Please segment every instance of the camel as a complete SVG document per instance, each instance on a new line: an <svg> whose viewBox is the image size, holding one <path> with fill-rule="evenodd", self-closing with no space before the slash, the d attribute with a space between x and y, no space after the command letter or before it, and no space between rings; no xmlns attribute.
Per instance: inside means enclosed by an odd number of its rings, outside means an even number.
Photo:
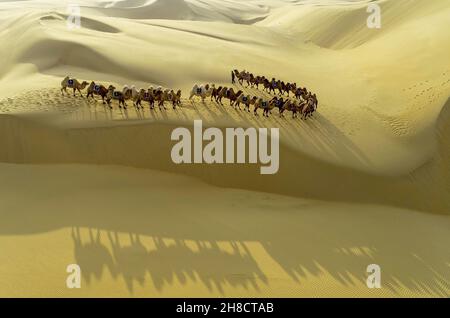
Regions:
<svg viewBox="0 0 450 318"><path fill-rule="evenodd" d="M133 102L133 106L137 107L138 103L140 106L140 91L142 90L137 90L135 86L133 84L130 89L131 91L131 99ZM126 87L126 85L124 88L125 91Z"/></svg>
<svg viewBox="0 0 450 318"><path fill-rule="evenodd" d="M253 89L256 80L255 76L251 73L250 72L247 76L247 81L248 85L250 85Z"/></svg>
<svg viewBox="0 0 450 318"><path fill-rule="evenodd" d="M223 87L221 86L220 86L217 88L214 87L211 94L211 100L212 102L213 98L217 101L218 95L220 91L221 93L221 91Z"/></svg>
<svg viewBox="0 0 450 318"><path fill-rule="evenodd" d="M250 101L248 106L246 105L248 112L250 112L250 105L254 105L255 108L257 106L255 106L258 100L258 97L254 96Z"/></svg>
<svg viewBox="0 0 450 318"><path fill-rule="evenodd" d="M277 107L281 113L281 110L282 108L285 103L285 102L283 98L284 97L277 98L279 97L274 97L271 101L271 103L274 103L274 107Z"/></svg>
<svg viewBox="0 0 450 318"><path fill-rule="evenodd" d="M278 80L276 82L276 87L274 88L278 89L279 92L278 93L279 95L283 95L285 89L285 85L284 81Z"/></svg>
<svg viewBox="0 0 450 318"><path fill-rule="evenodd" d="M164 103L167 101L172 101L172 92L168 89L163 90L161 89L157 89L154 94L155 96L155 100L156 102L157 100L160 111L162 106L165 110L168 108L166 108Z"/></svg>
<svg viewBox="0 0 450 318"><path fill-rule="evenodd" d="M271 101L270 102L262 98L259 98L257 102L255 104L254 113L257 117L257 111L259 108L263 109L263 116L268 117L269 117L269 113L275 106L275 104L273 100Z"/></svg>
<svg viewBox="0 0 450 318"><path fill-rule="evenodd" d="M239 72L236 68L233 72L236 79L237 77L239 84L241 84L242 86L244 79L246 73L245 70L241 72ZM235 83L234 81L233 84Z"/></svg>
<svg viewBox="0 0 450 318"><path fill-rule="evenodd" d="M233 89L234 88L230 88L227 92L225 97L229 99L230 101L230 106L233 106L237 99L243 92L240 89L239 91L235 93Z"/></svg>
<svg viewBox="0 0 450 318"><path fill-rule="evenodd" d="M289 82L286 84L285 91L286 92L288 97L289 97L290 92L294 92L294 94L297 87L296 83L291 83Z"/></svg>
<svg viewBox="0 0 450 318"><path fill-rule="evenodd" d="M191 93L189 98L191 101L194 96L198 96L201 97L203 103L205 101L206 97L207 97L211 96L214 88L214 84L210 86L209 84L203 85L198 86L200 85L195 84L191 91Z"/></svg>
<svg viewBox="0 0 450 318"><path fill-rule="evenodd" d="M270 93L270 90L271 84L269 80L265 78L262 83L263 87L263 92L266 91L269 93Z"/></svg>
<svg viewBox="0 0 450 318"><path fill-rule="evenodd" d="M247 84L247 87L251 85L252 78L254 78L254 75L248 72L243 71L245 72L241 75L243 79L244 80L245 80Z"/></svg>
<svg viewBox="0 0 450 318"><path fill-rule="evenodd" d="M111 102L111 100L115 99L115 100L119 101L119 108L122 108L122 104L124 109L127 109L127 104L126 106L125 101L126 99L130 99L131 95L131 90L126 90L126 92L117 91L115 87L113 85L109 85L108 89L108 93L106 95L106 102L111 109L112 109Z"/></svg>
<svg viewBox="0 0 450 318"><path fill-rule="evenodd" d="M312 98L314 101L314 110L317 110L318 106L318 100L316 94L314 94L313 93Z"/></svg>
<svg viewBox="0 0 450 318"><path fill-rule="evenodd" d="M298 99L302 99L300 98L306 99L308 93L306 88L302 88L298 87L300 88L296 88L295 93L294 91L295 97Z"/></svg>
<svg viewBox="0 0 450 318"><path fill-rule="evenodd" d="M235 104L235 109L236 107L240 110L241 110L240 105L241 103L245 105L246 109L249 113L250 111L250 105L252 100L250 96L251 95L248 95L240 94L236 100L234 106ZM254 99L257 99L257 97L254 97Z"/></svg>
<svg viewBox="0 0 450 318"><path fill-rule="evenodd" d="M105 86L98 84L96 84L93 80L88 87L87 90L87 97L88 99L90 95L95 101L94 95L98 95L102 97L102 101L104 105L105 103L105 98L108 92L108 90Z"/></svg>
<svg viewBox="0 0 450 318"><path fill-rule="evenodd" d="M180 106L181 104L181 90L178 90L177 93L174 93L173 89L171 92L172 99L173 109L176 109L176 106Z"/></svg>
<svg viewBox="0 0 450 318"><path fill-rule="evenodd" d="M234 74L235 76L238 80L239 84L243 85L244 81L246 81L248 87L250 84L250 79L253 75L249 73L244 70L245 71L239 72L238 70L234 70Z"/></svg>
<svg viewBox="0 0 450 318"><path fill-rule="evenodd" d="M308 99L302 109L302 119L306 119L309 117L311 117L315 110L315 102L313 98L308 98Z"/></svg>
<svg viewBox="0 0 450 318"><path fill-rule="evenodd" d="M61 85L61 92L63 96L65 91L68 95L67 88L72 88L73 90L73 95L74 97L77 90L80 94L82 98L83 96L81 90L84 90L88 84L88 82L84 81L81 83L76 79L67 76L62 80Z"/></svg>
<svg viewBox="0 0 450 318"><path fill-rule="evenodd" d="M141 108L143 109L141 102L144 101L148 102L149 104L150 109L153 109L155 101L153 93L153 88L150 88L146 91L145 89L141 89L139 92L139 97L136 103L136 106L138 109Z"/></svg>
<svg viewBox="0 0 450 318"><path fill-rule="evenodd" d="M216 102L217 102L223 105L222 100L223 98L228 96L229 92L228 94L228 89L227 87L223 87L218 93L217 91Z"/></svg>
<svg viewBox="0 0 450 318"><path fill-rule="evenodd" d="M293 112L292 113L292 118L296 118L298 113L300 109L299 105L297 100L292 101L290 100L286 100L286 101L280 109L280 117L282 117L285 110Z"/></svg>
<svg viewBox="0 0 450 318"><path fill-rule="evenodd" d="M122 91L122 92L124 96L125 100L129 100L132 99L133 91L134 90L126 85L124 85Z"/></svg>
<svg viewBox="0 0 450 318"><path fill-rule="evenodd" d="M271 82L270 80L270 85L268 89L269 94L271 92L273 92L275 94L276 94L275 89L278 87L277 82L275 79L276 78L272 78Z"/></svg>
<svg viewBox="0 0 450 318"><path fill-rule="evenodd" d="M265 84L264 83L266 79L264 76L256 76L256 77L254 81L254 85L255 84L257 89L259 89L259 85L261 84Z"/></svg>

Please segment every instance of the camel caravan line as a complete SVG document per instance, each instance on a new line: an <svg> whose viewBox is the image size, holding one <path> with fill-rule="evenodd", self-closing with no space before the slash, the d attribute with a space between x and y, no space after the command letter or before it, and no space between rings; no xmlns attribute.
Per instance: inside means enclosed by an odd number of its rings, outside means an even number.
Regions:
<svg viewBox="0 0 450 318"><path fill-rule="evenodd" d="M132 100L134 107L143 109L142 101L148 102L151 110L157 105L161 111L161 108L167 109L165 106L165 102L171 102L174 109L181 104L181 90L175 91L171 89L164 89L161 87L154 88L150 86L148 89L137 89L134 85L129 88L126 84L121 90L117 90L115 86L111 85L107 87L92 81L89 85L85 80L81 83L76 79L66 76L61 83L61 94L67 93L67 88L73 89L73 97L76 93L78 91L83 98L83 95L81 91L87 87L87 98L95 99L95 96L100 96L103 103L108 105L112 110L112 101L117 100L119 108L127 109L126 100Z"/></svg>
<svg viewBox="0 0 450 318"><path fill-rule="evenodd" d="M310 92L305 88L298 87L296 83L288 83L274 78L270 81L263 76L255 76L249 72L234 70L231 72L232 80L232 84L236 84L236 80L243 86L245 81L248 87L259 89L259 85L263 85L263 91L274 94L283 95L287 94L287 96L275 96L270 99L245 94L242 90L235 91L235 89L224 86L216 86L215 84L195 85L191 91L190 100L196 96L201 98L203 102L209 97L211 101L215 100L219 104L223 105L223 98L228 99L231 107L241 110L240 104L244 105L245 109L250 113L250 106L253 106L253 113L258 116L258 110L262 108L263 116L268 117L272 110L276 107L279 111L280 117L282 117L286 111L291 111L294 119L301 113L303 119L310 118L317 109L318 103L316 95ZM294 99L289 98L291 92L293 95Z"/></svg>
<svg viewBox="0 0 450 318"><path fill-rule="evenodd" d="M280 116L283 116L284 111L291 111L293 118L299 113L301 114L303 119L311 117L318 107L318 100L316 95L308 91L306 87L302 88L295 83L287 82L273 78L270 80L264 76L256 75L258 76L244 70L244 71L233 70L231 73L232 84L236 84L236 81L243 86L245 81L248 87L259 89L261 84L263 92L271 93L280 95L274 97L269 101L253 97L251 101L258 100L260 104L255 106L255 113L258 107L264 109L264 114L267 116L274 107L279 109ZM289 99L292 92L294 100ZM288 95L286 100L284 95Z"/></svg>
<svg viewBox="0 0 450 318"><path fill-rule="evenodd" d="M223 105L223 99L228 99L231 107L241 110L241 103L249 113L251 105L255 115L258 115L258 109L262 110L263 116L268 117L274 108L278 109L281 118L287 110L291 112L294 119L300 114L304 120L312 116L317 109L318 101L316 95L311 93L305 88L298 87L296 83L291 83L273 79L269 80L263 76L255 76L248 72L244 71L232 70L232 84L236 84L236 81L243 86L246 82L248 87L259 89L260 84L263 86L263 91L270 93L281 95L268 99L261 97L253 96L246 94L241 90L235 91L233 87L219 86L212 84L199 85L195 84L190 93L189 101L196 97L200 97L203 103L207 97L219 104ZM119 108L127 108L126 100L132 100L134 107L143 109L142 101L148 102L151 110L155 108L156 103L161 111L161 108L167 109L164 102L171 102L174 110L177 106L181 105L181 89L176 92L170 89L154 88L151 86L147 89L137 89L134 85L129 88L126 84L121 90L117 90L113 85L104 86L93 81L89 84L85 80L81 83L76 79L67 76L61 83L61 94L67 93L67 88L73 89L73 97L77 91L83 96L82 92L87 86L87 98L97 96L101 97L103 103L108 105L112 109L112 101L117 100ZM293 99L289 94L292 93Z"/></svg>

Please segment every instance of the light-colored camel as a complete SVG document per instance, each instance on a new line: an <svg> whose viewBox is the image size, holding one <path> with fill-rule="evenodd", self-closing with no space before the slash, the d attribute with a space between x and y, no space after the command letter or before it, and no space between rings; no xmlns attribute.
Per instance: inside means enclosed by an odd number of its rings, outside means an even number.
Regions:
<svg viewBox="0 0 450 318"><path fill-rule="evenodd" d="M275 103L273 100L271 101L270 102L262 98L259 98L257 102L255 102L254 114L257 116L257 111L259 108L263 109L263 116L264 116L268 117L269 115L270 110L271 110L275 107Z"/></svg>
<svg viewBox="0 0 450 318"><path fill-rule="evenodd" d="M132 85L129 89L131 90L131 99L133 103L133 106L137 107L138 104L140 104L140 90L139 90L134 86L136 85ZM127 86L125 86L123 92L126 93Z"/></svg>
<svg viewBox="0 0 450 318"><path fill-rule="evenodd" d="M214 84L210 86L209 84L203 85L199 85L195 84L192 89L190 95L189 99L192 100L193 97L198 96L196 97L201 97L203 103L206 98L207 97L211 96L213 91L215 87Z"/></svg>
<svg viewBox="0 0 450 318"><path fill-rule="evenodd" d="M61 92L63 96L65 91L68 95L67 88L72 88L73 90L73 95L74 97L77 90L83 98L83 95L81 91L81 90L85 89L85 88L88 84L88 82L84 81L81 83L76 79L75 78L71 78L67 76L62 80L61 85Z"/></svg>
<svg viewBox="0 0 450 318"><path fill-rule="evenodd" d="M245 105L246 111L247 109L249 113L250 111L249 107L250 109L251 99L250 95L246 95L242 94L236 99L235 105L234 103L236 109L236 107L240 110L241 110L240 105L241 103ZM257 99L257 97L253 97L256 99Z"/></svg>

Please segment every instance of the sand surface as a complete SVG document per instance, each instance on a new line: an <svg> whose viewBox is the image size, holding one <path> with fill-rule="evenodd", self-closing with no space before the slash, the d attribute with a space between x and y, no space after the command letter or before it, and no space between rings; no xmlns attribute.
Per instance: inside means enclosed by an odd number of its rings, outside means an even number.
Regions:
<svg viewBox="0 0 450 318"><path fill-rule="evenodd" d="M382 29L369 29L366 25L368 1L196 0L159 0L81 1L81 28L72 30L66 27L68 1L0 1L0 97L0 250L0 296L139 296L150 297L181 296L338 296L363 297L450 296L450 63L450 39L448 35L450 4L446 1L393 0L377 1L382 9ZM259 175L259 167L248 165L174 165L170 158L172 130L179 126L192 127L193 120L202 119L205 127L280 127L280 171L274 176ZM230 86L230 69L246 69L258 74L294 81L316 93L320 102L318 111L310 121L279 117L276 110L269 119L212 102L186 99L193 84L210 83ZM182 106L176 110L164 111L107 109L101 102L60 94L60 81L67 75L114 85L159 86L183 90ZM66 265L74 263L82 266L82 289L72 290L65 288ZM378 263L382 269L382 289L373 290L366 288L366 266ZM235 85L249 94L268 97L267 93Z"/></svg>

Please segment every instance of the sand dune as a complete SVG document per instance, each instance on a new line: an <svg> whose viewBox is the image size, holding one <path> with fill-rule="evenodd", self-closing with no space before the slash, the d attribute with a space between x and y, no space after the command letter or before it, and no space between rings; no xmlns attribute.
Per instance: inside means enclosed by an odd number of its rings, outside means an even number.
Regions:
<svg viewBox="0 0 450 318"><path fill-rule="evenodd" d="M450 77L448 23L450 5L444 1L387 0L378 2L382 9L382 29L373 30L366 27L368 1L177 0L80 1L82 13L81 29L67 29L67 1L0 1L1 48L0 85L0 170L3 177L1 205L0 246L7 252L0 255L1 296L187 296L448 296L450 271L446 242L449 238L450 188ZM279 127L281 134L280 172L273 176L260 176L256 166L177 166L170 160L170 131L179 126L191 127L194 119L202 119L205 126L230 127ZM230 86L230 71L233 67L296 82L319 95L319 112L309 121L280 118L275 110L269 120L211 102L189 101L186 96L195 82ZM70 96L60 96L60 79L69 74L83 80L142 87L159 85L183 90L182 106L175 111L107 110L101 103ZM79 263L87 270L82 274L86 286L78 293L59 287L67 263ZM364 278L365 267L374 261L384 266L386 287L378 292L366 289ZM235 85L247 93L267 97L266 93ZM16 278L26 272L27 280L26 286ZM37 259L39 264L32 270L28 263ZM44 276L47 286L38 280Z"/></svg>

